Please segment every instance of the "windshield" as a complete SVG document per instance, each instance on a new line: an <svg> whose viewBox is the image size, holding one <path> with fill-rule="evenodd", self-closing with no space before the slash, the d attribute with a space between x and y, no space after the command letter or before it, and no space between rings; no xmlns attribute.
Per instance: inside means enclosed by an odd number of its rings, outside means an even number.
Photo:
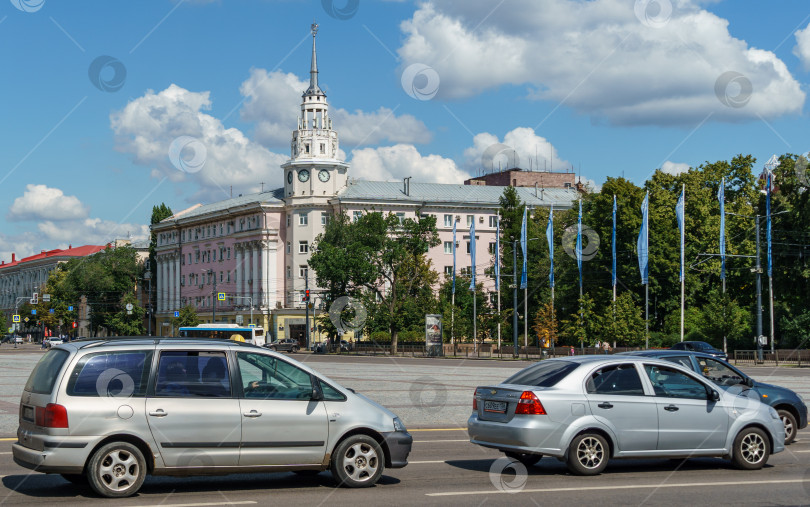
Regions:
<svg viewBox="0 0 810 507"><path fill-rule="evenodd" d="M541 387L551 387L555 385L580 365L577 363L568 361L550 360L546 360L529 367L521 371L504 381L505 384L510 384L527 385Z"/></svg>

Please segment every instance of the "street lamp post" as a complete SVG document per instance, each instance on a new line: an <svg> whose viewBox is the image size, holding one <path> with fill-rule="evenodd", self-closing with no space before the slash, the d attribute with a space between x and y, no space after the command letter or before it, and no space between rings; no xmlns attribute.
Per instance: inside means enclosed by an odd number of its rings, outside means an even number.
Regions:
<svg viewBox="0 0 810 507"><path fill-rule="evenodd" d="M144 274L144 280L147 281L148 286L147 293L147 310L148 332L148 336L152 336L152 304L151 281L151 270L149 266L147 260L147 268Z"/></svg>

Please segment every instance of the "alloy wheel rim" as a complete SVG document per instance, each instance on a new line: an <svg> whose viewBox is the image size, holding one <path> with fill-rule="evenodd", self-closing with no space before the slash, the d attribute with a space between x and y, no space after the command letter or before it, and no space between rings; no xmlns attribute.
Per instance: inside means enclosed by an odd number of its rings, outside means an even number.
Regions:
<svg viewBox="0 0 810 507"><path fill-rule="evenodd" d="M781 418L784 425L785 432L786 438L789 438L793 433L793 425L788 416L784 415Z"/></svg>
<svg viewBox="0 0 810 507"><path fill-rule="evenodd" d="M765 442L759 434L753 433L748 433L743 439L741 443L741 451L743 459L750 464L755 464L759 462L764 458Z"/></svg>
<svg viewBox="0 0 810 507"><path fill-rule="evenodd" d="M124 491L130 488L137 482L140 472L140 468L137 460L133 454L125 450L119 449L115 449L107 454L101 461L101 465L98 471L99 477L104 485L111 490L118 492Z"/></svg>
<svg viewBox="0 0 810 507"><path fill-rule="evenodd" d="M604 458L604 449L601 442L596 438L592 437L588 437L581 440L577 448L577 458L582 466L588 469L595 469L601 464Z"/></svg>
<svg viewBox="0 0 810 507"><path fill-rule="evenodd" d="M348 448L344 454L342 466L348 477L357 482L365 482L371 479L377 472L379 465L379 458L374 448L370 445L366 443L356 443Z"/></svg>

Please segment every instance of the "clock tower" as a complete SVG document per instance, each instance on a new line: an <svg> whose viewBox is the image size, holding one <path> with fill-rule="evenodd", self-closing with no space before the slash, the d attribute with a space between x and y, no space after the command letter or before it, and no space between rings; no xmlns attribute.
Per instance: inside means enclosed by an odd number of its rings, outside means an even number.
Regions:
<svg viewBox="0 0 810 507"><path fill-rule="evenodd" d="M319 88L315 39L318 31L318 24L311 24L312 38L312 54L309 86L302 96L301 113L298 119L297 129L293 131L291 146L291 158L282 167L285 179L284 198L296 200L303 197L332 197L342 188L346 186L348 165L338 159L339 145L337 132L332 129L332 120L329 114L325 93Z"/></svg>

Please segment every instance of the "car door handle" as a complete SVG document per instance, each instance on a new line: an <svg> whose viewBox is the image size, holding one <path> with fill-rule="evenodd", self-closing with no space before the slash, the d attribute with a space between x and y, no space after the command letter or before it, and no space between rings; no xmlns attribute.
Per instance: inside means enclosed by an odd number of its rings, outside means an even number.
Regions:
<svg viewBox="0 0 810 507"><path fill-rule="evenodd" d="M246 417L253 418L260 417L262 414L259 412L255 410L251 410L250 412L246 412L242 414Z"/></svg>
<svg viewBox="0 0 810 507"><path fill-rule="evenodd" d="M612 404L608 402L604 402L597 405L599 408L608 409L613 408L613 404Z"/></svg>
<svg viewBox="0 0 810 507"><path fill-rule="evenodd" d="M164 417L169 414L162 409L159 409L155 411L150 411L149 414L150 416L159 417Z"/></svg>
<svg viewBox="0 0 810 507"><path fill-rule="evenodd" d="M664 409L671 412L678 411L679 409L680 408L676 406L671 404L665 407L664 408Z"/></svg>

